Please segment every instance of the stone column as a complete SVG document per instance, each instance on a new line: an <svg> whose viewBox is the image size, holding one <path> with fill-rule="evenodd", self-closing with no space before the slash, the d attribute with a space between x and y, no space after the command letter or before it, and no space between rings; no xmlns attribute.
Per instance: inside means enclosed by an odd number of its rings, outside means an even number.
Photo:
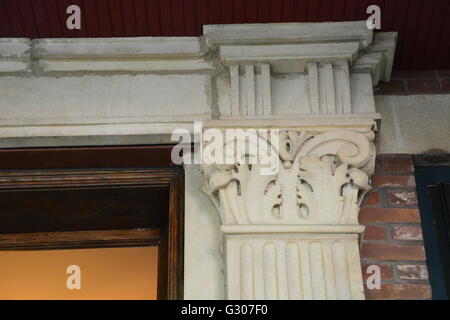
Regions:
<svg viewBox="0 0 450 320"><path fill-rule="evenodd" d="M281 130L279 136L279 148L273 148L273 144L261 137L257 138L260 143L266 142L279 161L278 169L272 174L262 174L261 164L239 163L227 165L204 165L205 189L213 201L220 215L225 248L227 297L231 299L364 299L358 240L364 227L358 224L359 205L363 196L369 189L369 176L373 171L374 149L372 131L332 130L319 133L310 131L292 130Z"/></svg>
<svg viewBox="0 0 450 320"><path fill-rule="evenodd" d="M358 222L359 207L364 195L370 188L370 178L374 168L375 150L374 143L379 115L374 108L373 87L381 80L389 80L395 46L396 35L391 33L374 36L362 22L347 24L313 24L204 26L206 45L217 52L217 64L221 66L215 80L217 117L206 123L206 127L213 127L223 131L231 128L244 130L252 128L259 136L251 142L270 152L279 164L274 172L262 174L263 161L246 153L246 161L229 162L225 165L212 162L203 166L205 189L220 215L226 265L226 290L228 299L365 299L359 251L359 238L364 229ZM230 139L224 138L223 150L237 150ZM278 129L278 135L260 135L261 129ZM206 142L203 149L210 151L210 146Z"/></svg>

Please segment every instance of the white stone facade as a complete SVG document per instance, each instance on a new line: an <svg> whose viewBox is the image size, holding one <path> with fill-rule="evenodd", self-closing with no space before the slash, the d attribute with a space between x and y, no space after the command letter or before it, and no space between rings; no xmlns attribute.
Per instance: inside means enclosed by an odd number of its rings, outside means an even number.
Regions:
<svg viewBox="0 0 450 320"><path fill-rule="evenodd" d="M280 129L280 148L274 151L281 165L276 173L264 176L258 173L255 166L232 164L226 166L204 165L186 165L186 228L185 299L364 299L358 239L364 228L358 222L359 205L363 196L370 188L370 178L374 168L376 134L381 116L376 110L372 87L380 81L389 81L394 56L396 33L373 34L363 22L204 26L204 36L197 38L69 39L0 39L0 139L24 138L132 136L167 135L177 128L192 130L194 120L203 120L203 128Z"/></svg>

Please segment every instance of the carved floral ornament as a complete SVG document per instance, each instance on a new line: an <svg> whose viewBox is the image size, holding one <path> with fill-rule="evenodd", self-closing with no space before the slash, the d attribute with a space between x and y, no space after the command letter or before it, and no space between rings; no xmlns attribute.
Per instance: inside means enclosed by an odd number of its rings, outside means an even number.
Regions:
<svg viewBox="0 0 450 320"><path fill-rule="evenodd" d="M373 131L363 132L344 130L327 131L322 133L311 131L279 130L279 148L275 148L271 140L259 137L275 155L281 164L275 173L266 176L260 173L260 164L240 163L221 165L217 164L203 165L205 181L204 191L209 195L219 213L223 225L237 224L242 225L288 225L315 224L319 225L358 224L357 217L360 203L364 195L369 189L369 177L373 171L375 151L373 142L374 138Z"/></svg>

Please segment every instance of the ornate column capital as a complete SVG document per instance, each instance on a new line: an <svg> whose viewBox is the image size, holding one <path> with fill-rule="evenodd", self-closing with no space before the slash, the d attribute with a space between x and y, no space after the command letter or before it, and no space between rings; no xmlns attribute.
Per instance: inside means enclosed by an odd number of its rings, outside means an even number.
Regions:
<svg viewBox="0 0 450 320"><path fill-rule="evenodd" d="M369 187L369 177L373 172L375 154L373 131L361 132L339 129L320 133L306 130L281 130L277 136L279 141L275 149L273 140L258 136L259 149L263 143L263 150L270 150L272 160L280 162L276 164L277 171L272 174L261 174L261 165L257 163L242 163L210 165L204 166L205 190L213 201L220 215L224 230L245 230L248 225L290 225L292 230L292 225L315 225L318 232L322 226L341 225L354 225L358 224L357 217L359 203ZM245 141L234 140L224 144L224 150L228 150L231 144L237 144L233 148L241 141L245 147Z"/></svg>
<svg viewBox="0 0 450 320"><path fill-rule="evenodd" d="M321 132L306 130L279 130L274 137L260 136L252 141L264 146L259 150L274 152L269 156L278 160L277 170L270 174L261 174L262 162L258 160L252 163L249 156L244 161L231 164L211 164L203 166L205 191L213 202L221 219L226 251L228 298L235 299L364 299L359 253L358 236L365 228L358 224L359 206L364 195L370 188L369 177L373 172L375 153L373 131L361 131L338 129ZM223 150L235 150L239 148L239 140L225 140Z"/></svg>

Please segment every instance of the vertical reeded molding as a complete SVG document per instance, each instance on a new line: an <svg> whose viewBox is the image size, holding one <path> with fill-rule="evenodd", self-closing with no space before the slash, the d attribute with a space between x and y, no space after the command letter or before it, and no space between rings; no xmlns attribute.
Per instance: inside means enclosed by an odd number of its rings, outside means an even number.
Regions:
<svg viewBox="0 0 450 320"><path fill-rule="evenodd" d="M285 234L271 235L265 240L263 235L225 235L228 291L227 295L228 299L239 299L250 300L254 299L285 300L335 300L364 299L361 269L359 258L357 235L319 234L312 235L310 234L297 233L293 234Z"/></svg>

